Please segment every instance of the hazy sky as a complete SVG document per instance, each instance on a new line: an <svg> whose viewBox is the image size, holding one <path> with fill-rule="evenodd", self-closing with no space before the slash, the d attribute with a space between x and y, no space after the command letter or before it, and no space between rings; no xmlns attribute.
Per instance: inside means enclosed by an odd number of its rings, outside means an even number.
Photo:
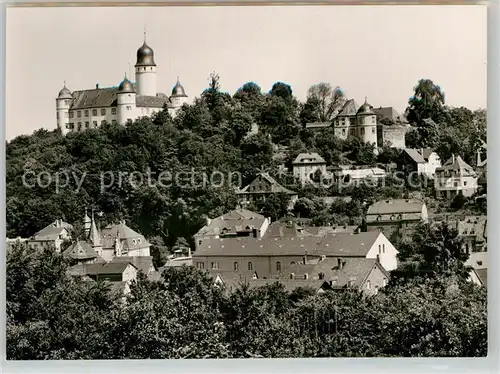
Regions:
<svg viewBox="0 0 500 374"><path fill-rule="evenodd" d="M220 74L222 90L232 93L245 82L255 81L267 92L275 81L288 82L299 100L304 100L310 85L322 81L343 87L347 96L361 103L366 95L373 106L392 106L403 112L413 88L419 78L428 78L443 87L448 105L475 108L486 107L487 34L486 5L462 6L372 6L206 7L96 8L12 8L7 10L6 139L41 128L54 129L56 125L55 99L65 80L71 90L118 85L131 64L133 70L137 49L142 45L144 25L147 29L147 42L155 52L158 91L169 94L178 76L191 99L201 93L208 83L207 76L214 70Z"/></svg>

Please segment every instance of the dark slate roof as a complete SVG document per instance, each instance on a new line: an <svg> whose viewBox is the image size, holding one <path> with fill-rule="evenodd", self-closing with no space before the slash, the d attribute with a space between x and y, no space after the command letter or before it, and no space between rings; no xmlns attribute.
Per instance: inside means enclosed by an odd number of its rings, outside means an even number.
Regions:
<svg viewBox="0 0 500 374"><path fill-rule="evenodd" d="M385 276L389 279L389 274L376 259L358 258L349 258L341 259L344 265L340 268L338 265L338 259L329 259L327 258L315 264L296 264L291 266L284 276L288 278L293 275L294 279L303 279L306 273L311 280L317 280L321 272L324 276L324 281L334 281L334 288L344 287L348 285L349 279L354 281L353 287L361 287L375 267L378 267Z"/></svg>
<svg viewBox="0 0 500 374"><path fill-rule="evenodd" d="M193 258L200 256L255 256L304 255L306 251L312 254L316 248L317 244L320 239L316 237L300 237L296 238L292 237L289 238L285 237L281 238L277 237L272 238L266 237L257 239L248 237L236 237L238 238L218 239L208 239L203 241L198 250L193 253Z"/></svg>
<svg viewBox="0 0 500 374"><path fill-rule="evenodd" d="M445 170L459 172L464 176L476 176L476 174L471 166L470 166L459 156L454 156L448 160L445 164L440 167L436 169L436 172L441 171L447 171Z"/></svg>
<svg viewBox="0 0 500 374"><path fill-rule="evenodd" d="M118 87L111 87L107 88L103 88L73 91L73 102L70 109L85 109L103 107L116 107L117 105Z"/></svg>
<svg viewBox="0 0 500 374"><path fill-rule="evenodd" d="M106 263L104 264L82 264L73 266L69 269L71 274L76 275L97 275L122 274L129 265L130 265L137 269L133 264L129 263Z"/></svg>
<svg viewBox="0 0 500 374"><path fill-rule="evenodd" d="M374 231L370 232L350 233L342 233L328 234L322 239L314 253L318 255L335 256L351 256L358 257L360 256L364 257L369 251L380 234L379 232Z"/></svg>
<svg viewBox="0 0 500 374"><path fill-rule="evenodd" d="M378 201L370 206L366 215L394 214L399 213L421 213L424 203L418 200L402 199L391 199L389 200L382 200Z"/></svg>
<svg viewBox="0 0 500 374"><path fill-rule="evenodd" d="M144 236L136 232L127 226L123 221L118 224L111 224L105 227L101 232L102 245L104 249L114 248L116 238L119 238L122 245L125 251L149 247L150 243L144 238ZM134 245L134 240L136 241Z"/></svg>
<svg viewBox="0 0 500 374"><path fill-rule="evenodd" d="M483 285L483 286L487 287L487 268L482 268L484 269L474 269L474 270L478 276L481 281Z"/></svg>
<svg viewBox="0 0 500 374"><path fill-rule="evenodd" d="M280 184L272 177L267 173L260 173L253 182L243 188L236 194L243 194L266 193L285 193L289 195L297 195L297 192L292 191L284 187ZM271 187L270 191L248 191L249 187L256 181L261 178L266 179L270 183Z"/></svg>
<svg viewBox="0 0 500 374"><path fill-rule="evenodd" d="M329 127L333 124L330 122L314 122L312 123L308 123L306 124L306 128L311 129L320 129Z"/></svg>
<svg viewBox="0 0 500 374"><path fill-rule="evenodd" d="M140 270L147 276L149 270L153 267L154 270L153 261L153 256L118 256L113 258L109 264L118 263L126 263L126 264L130 263Z"/></svg>
<svg viewBox="0 0 500 374"><path fill-rule="evenodd" d="M426 161L421 153L416 149L406 148L404 151L411 159L417 163L425 163Z"/></svg>
<svg viewBox="0 0 500 374"><path fill-rule="evenodd" d="M70 109L85 109L107 107L117 107L117 99L119 90L118 87L109 87L107 88L103 88L73 91L73 102ZM137 107L144 107L163 108L164 104L169 104L169 100L168 96L160 92L157 96L144 96L136 95L136 103ZM134 91L136 88L135 82L133 85Z"/></svg>
<svg viewBox="0 0 500 374"><path fill-rule="evenodd" d="M90 244L84 241L78 241L74 243L63 252L63 256L64 255L74 260L81 260L97 258L98 256L96 252L92 248Z"/></svg>
<svg viewBox="0 0 500 374"><path fill-rule="evenodd" d="M344 105L340 111L337 116L352 116L356 115L357 112L359 107L355 100L351 99L344 104Z"/></svg>
<svg viewBox="0 0 500 374"><path fill-rule="evenodd" d="M260 229L266 218L262 215L245 209L235 209L210 221L210 223L201 228L196 235L218 235L224 232L227 234L235 233L241 231L247 231L245 227Z"/></svg>
<svg viewBox="0 0 500 374"><path fill-rule="evenodd" d="M169 103L168 97L167 96L163 94L159 94L158 96L137 96L136 99L136 106L139 107L146 107L163 108L164 105Z"/></svg>
<svg viewBox="0 0 500 374"><path fill-rule="evenodd" d="M283 256L288 255L295 256L314 255L318 256L322 255L331 256L365 256L380 233L376 232L369 232L356 234L348 233L342 233L328 234L324 237L312 236L288 237L273 237L265 236L259 239L243 237L224 239L210 239L203 241L198 250L194 252L193 257L214 256Z"/></svg>
<svg viewBox="0 0 500 374"><path fill-rule="evenodd" d="M389 118L396 121L406 122L407 121L405 117L392 107L380 107L378 108L373 108L373 111L378 115L376 116Z"/></svg>
<svg viewBox="0 0 500 374"><path fill-rule="evenodd" d="M317 231L318 227L305 228L295 223L292 223L276 221L271 223L266 231L265 236L268 237L292 237L307 236L311 236L316 235L310 229Z"/></svg>
<svg viewBox="0 0 500 374"><path fill-rule="evenodd" d="M53 240L57 239L64 230L69 230L73 226L61 220L56 220L38 232L33 236L34 240Z"/></svg>

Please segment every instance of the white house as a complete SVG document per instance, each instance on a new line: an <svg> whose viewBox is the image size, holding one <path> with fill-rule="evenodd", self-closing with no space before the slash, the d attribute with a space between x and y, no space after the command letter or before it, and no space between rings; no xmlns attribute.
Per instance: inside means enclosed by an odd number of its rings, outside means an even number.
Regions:
<svg viewBox="0 0 500 374"><path fill-rule="evenodd" d="M303 184L313 181L314 174L319 170L322 174L326 174L327 169L326 168L327 162L317 153L300 153L295 159L292 164L293 168L293 176L297 179Z"/></svg>
<svg viewBox="0 0 500 374"><path fill-rule="evenodd" d="M350 258L355 257L371 259L378 259L385 270L390 271L397 268L397 257L398 251L382 232L360 232L358 233L342 233L328 234L322 239L314 253L316 255L322 255L328 258Z"/></svg>

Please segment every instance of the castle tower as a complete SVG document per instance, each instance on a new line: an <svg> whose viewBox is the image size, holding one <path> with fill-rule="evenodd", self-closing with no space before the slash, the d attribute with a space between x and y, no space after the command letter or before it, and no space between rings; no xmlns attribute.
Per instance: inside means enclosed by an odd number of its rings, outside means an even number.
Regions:
<svg viewBox="0 0 500 374"><path fill-rule="evenodd" d="M357 125L358 135L359 139L366 143L374 143L377 148L377 126L376 115L374 111L372 106L367 102L367 98L365 96L365 101L363 105L359 108L356 115L357 119Z"/></svg>
<svg viewBox="0 0 500 374"><path fill-rule="evenodd" d="M95 221L93 212L92 211L91 223L91 227L89 233L89 240L91 244L93 249L96 251L99 256L102 256L102 245L99 233L97 229Z"/></svg>
<svg viewBox="0 0 500 374"><path fill-rule="evenodd" d="M119 124L124 125L128 119L134 119L136 110L136 94L132 83L130 82L125 74L124 80L120 84L118 89L117 108L117 120Z"/></svg>
<svg viewBox="0 0 500 374"><path fill-rule="evenodd" d="M157 96L156 83L156 65L154 61L154 52L146 43L146 32L144 32L144 43L137 51L137 60L135 66L135 71L137 94L141 96Z"/></svg>
<svg viewBox="0 0 500 374"><path fill-rule="evenodd" d="M181 107L187 100L187 96L184 89L179 80L179 77L177 77L177 81L175 85L172 90L171 97L170 95L170 100L173 109L177 109Z"/></svg>
<svg viewBox="0 0 500 374"><path fill-rule="evenodd" d="M69 124L69 110L73 99L71 91L66 87L66 82L64 82L64 86L60 91L56 100L56 109L57 125L63 135L67 134L69 130L68 126Z"/></svg>

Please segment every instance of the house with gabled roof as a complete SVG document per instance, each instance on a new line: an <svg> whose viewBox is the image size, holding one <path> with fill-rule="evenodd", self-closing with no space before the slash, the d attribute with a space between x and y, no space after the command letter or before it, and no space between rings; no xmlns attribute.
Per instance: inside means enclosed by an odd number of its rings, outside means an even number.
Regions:
<svg viewBox="0 0 500 374"><path fill-rule="evenodd" d="M143 272L147 276L156 270L153 263L153 256L115 256L108 264L121 263L129 263L135 266L138 270Z"/></svg>
<svg viewBox="0 0 500 374"><path fill-rule="evenodd" d="M416 173L420 175L424 175L428 177L434 177L436 169L441 166L441 162L440 158L436 152L429 148L415 149L409 148L405 148L397 161L398 170L403 172L407 176L412 173Z"/></svg>
<svg viewBox="0 0 500 374"><path fill-rule="evenodd" d="M415 226L422 222L428 221L428 214L426 204L422 201L414 199L388 199L378 201L371 205L368 209L366 216L366 228L368 232L375 231L382 232L389 237L396 232L404 239L411 238L414 231Z"/></svg>
<svg viewBox="0 0 500 374"><path fill-rule="evenodd" d="M294 280L308 280L312 282L319 281L326 281L332 289L336 290L349 289L356 289L362 291L367 294L376 294L380 288L384 287L388 284L389 278L389 274L380 263L378 259L359 257L347 257L345 258L323 258L312 263L305 264L299 263L292 266L284 277Z"/></svg>
<svg viewBox="0 0 500 374"><path fill-rule="evenodd" d="M100 232L100 240L102 247L102 257L107 261L111 261L116 256L146 256L150 256L150 244L142 234L136 232L126 225L124 221L119 222L121 223L108 225Z"/></svg>
<svg viewBox="0 0 500 374"><path fill-rule="evenodd" d="M256 238L261 238L265 233L269 226L271 219L262 215L243 208L239 208L228 212L216 218L212 219L207 218L206 225L201 228L194 236L195 242L195 248L198 249L202 242L208 239L229 238L249 237Z"/></svg>
<svg viewBox="0 0 500 374"><path fill-rule="evenodd" d="M259 173L253 181L248 185L236 192L240 203L244 204L253 203L257 201L265 201L270 196L274 194L283 193L290 197L290 206L293 207L293 205L298 198L298 193L283 186L267 173Z"/></svg>
<svg viewBox="0 0 500 374"><path fill-rule="evenodd" d="M33 235L27 242L28 247L35 249L37 249L51 246L55 248L56 251L60 252L61 248L61 244L65 241L70 240L70 231L73 226L65 222L61 219L58 219L53 222L42 229Z"/></svg>
<svg viewBox="0 0 500 374"><path fill-rule="evenodd" d="M469 197L475 194L478 188L477 179L477 175L473 168L464 161L460 156L454 155L440 167L436 169L435 183L436 197L439 198L452 199L459 194L461 194L466 197Z"/></svg>
<svg viewBox="0 0 500 374"><path fill-rule="evenodd" d="M326 167L327 163L318 153L314 152L310 153L300 153L295 159L292 163L293 171L293 175L295 179L299 180L301 184L311 183L314 179L314 175L319 171L325 176L327 171Z"/></svg>

